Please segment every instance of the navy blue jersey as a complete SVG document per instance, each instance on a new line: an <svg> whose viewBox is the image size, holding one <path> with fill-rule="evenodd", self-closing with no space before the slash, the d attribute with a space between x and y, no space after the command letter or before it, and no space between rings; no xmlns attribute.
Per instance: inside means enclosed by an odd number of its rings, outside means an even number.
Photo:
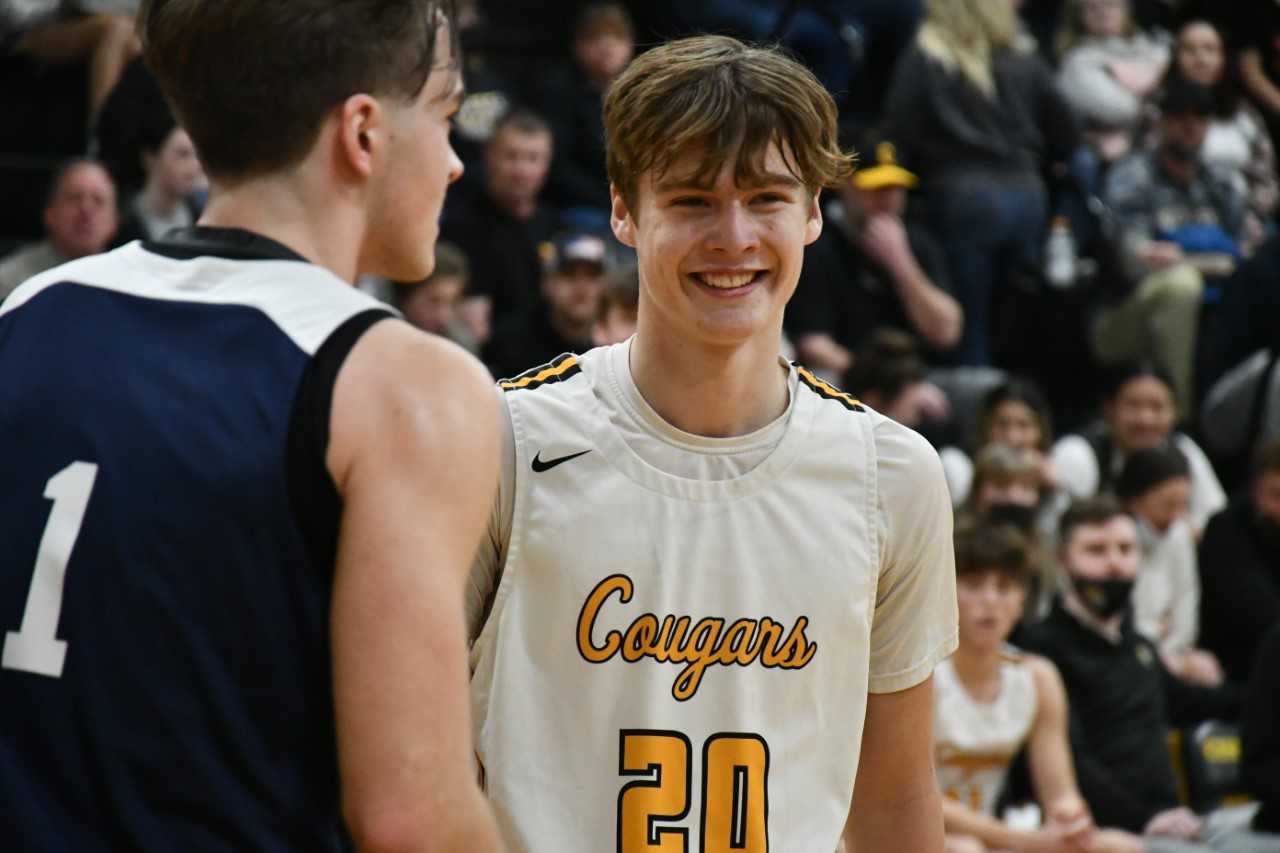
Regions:
<svg viewBox="0 0 1280 853"><path fill-rule="evenodd" d="M332 385L342 360L363 331L388 314L368 297L274 242L245 232L196 228L158 244L134 244L52 270L20 286L0 308L0 631L0 848L18 851L327 851L348 849L341 818L332 700L328 621L340 501L324 463Z"/></svg>

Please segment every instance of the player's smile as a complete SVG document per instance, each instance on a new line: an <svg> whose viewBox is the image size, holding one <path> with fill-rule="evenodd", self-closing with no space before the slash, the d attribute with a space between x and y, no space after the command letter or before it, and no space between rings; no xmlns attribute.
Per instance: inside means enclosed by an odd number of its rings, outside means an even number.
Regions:
<svg viewBox="0 0 1280 853"><path fill-rule="evenodd" d="M739 268L735 269L710 269L689 273L688 277L702 290L718 298L736 298L744 296L766 281L769 275L769 270L757 268Z"/></svg>

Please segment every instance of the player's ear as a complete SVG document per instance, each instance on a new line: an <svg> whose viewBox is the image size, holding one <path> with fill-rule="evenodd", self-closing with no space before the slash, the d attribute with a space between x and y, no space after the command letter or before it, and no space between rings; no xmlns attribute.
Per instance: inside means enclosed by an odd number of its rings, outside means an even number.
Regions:
<svg viewBox="0 0 1280 853"><path fill-rule="evenodd" d="M635 235L635 224L634 217L617 186L611 183L610 187L611 203L611 227L615 236L622 244L632 248L636 248Z"/></svg>
<svg viewBox="0 0 1280 853"><path fill-rule="evenodd" d="M821 190L813 192L813 196L810 201L805 231L805 245L811 244L820 236L823 226L823 219L820 202Z"/></svg>
<svg viewBox="0 0 1280 853"><path fill-rule="evenodd" d="M341 161L356 174L366 178L372 174L377 157L381 155L385 134L385 113L377 100L366 94L356 94L347 98L338 109L337 154Z"/></svg>

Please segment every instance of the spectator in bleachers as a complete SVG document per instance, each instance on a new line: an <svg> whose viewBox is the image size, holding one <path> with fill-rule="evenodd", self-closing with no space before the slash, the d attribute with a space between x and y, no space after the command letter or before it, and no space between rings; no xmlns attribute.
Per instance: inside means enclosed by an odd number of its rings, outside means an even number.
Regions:
<svg viewBox="0 0 1280 853"><path fill-rule="evenodd" d="M1235 76L1228 71L1224 38L1212 23L1198 18L1185 24L1178 30L1172 61L1162 85L1166 87L1180 81L1189 81L1210 88L1214 97L1214 109L1200 154L1202 161L1239 177L1246 187L1245 254L1250 254L1263 239L1265 224L1271 220L1279 198L1274 147L1264 121L1253 106L1241 96ZM1153 129L1158 122L1159 109L1154 98L1150 103L1145 121ZM1158 138L1154 132L1147 132L1143 143L1154 148Z"/></svg>
<svg viewBox="0 0 1280 853"><path fill-rule="evenodd" d="M21 4L9 3L0 12L0 50L13 52L41 63L58 65L77 62L84 63L87 70L86 104L88 125L92 124L130 60L139 54L140 48L132 19L123 14L85 14L70 0L35 1Z"/></svg>
<svg viewBox="0 0 1280 853"><path fill-rule="evenodd" d="M430 277L418 283L393 285L392 293L394 304L409 323L422 330L445 337L474 352L477 348L472 331L465 326L458 314L457 307L467 289L469 277L469 265L464 254L454 245L441 241L435 246L435 265Z"/></svg>
<svg viewBox="0 0 1280 853"><path fill-rule="evenodd" d="M1139 539L1134 521L1114 499L1104 497L1083 501L1071 507L1061 519L1059 557L1070 584L1060 593L1047 620L1025 630L1023 646L1054 661L1063 678L1070 707L1070 734L1080 789L1098 823L1142 834L1146 851L1190 851L1199 850L1280 851L1280 837L1260 836L1239 827L1226 812L1199 816L1179 805L1174 771L1166 741L1168 728L1210 718L1233 719L1240 709L1240 692L1230 685L1210 689L1181 681L1166 670L1154 645L1134 630L1129 604L1139 564Z"/></svg>
<svg viewBox="0 0 1280 853"><path fill-rule="evenodd" d="M1250 688L1242 730L1242 775L1247 790L1261 804L1251 826L1259 832L1280 833L1280 725L1276 725L1280 718L1280 622L1276 622L1262 643Z"/></svg>
<svg viewBox="0 0 1280 853"><path fill-rule="evenodd" d="M1230 4L1233 17L1233 32L1240 46L1237 63L1242 86L1261 111L1270 131L1273 142L1280 142L1280 4L1266 2L1239 2Z"/></svg>
<svg viewBox="0 0 1280 853"><path fill-rule="evenodd" d="M1049 489L1056 489L1056 476L1048 456L1053 443L1052 415L1047 402L1034 382L1020 378L1013 378L999 384L985 394L978 405L976 424L969 446L974 456L991 443L1000 443L1032 453L1040 470L1043 485ZM968 498L974 473L973 457L954 445L940 448L939 453L954 504L958 506Z"/></svg>
<svg viewBox="0 0 1280 853"><path fill-rule="evenodd" d="M182 127L173 124L166 131L155 133L144 145L141 157L146 178L143 188L128 202L113 245L120 245L135 240L155 240L171 229L192 225L199 216L200 204L197 193L207 188L207 180L190 137Z"/></svg>
<svg viewBox="0 0 1280 853"><path fill-rule="evenodd" d="M464 301L463 314L474 318L487 314L492 328L537 305L543 266L542 249L558 229L558 214L540 199L552 157L552 133L545 120L533 113L517 108L498 121L485 149L485 175L483 188L462 201L442 222L442 237L462 248L471 265L471 290Z"/></svg>
<svg viewBox="0 0 1280 853"><path fill-rule="evenodd" d="M597 311L596 319L592 331L592 341L595 346L604 346L625 341L635 333L638 316L639 292L639 275L637 265L629 264L613 270L607 275Z"/></svg>
<svg viewBox="0 0 1280 853"><path fill-rule="evenodd" d="M616 2L588 4L579 15L572 39L572 67L565 79L553 79L545 86L541 109L551 125L554 136L554 153L547 188L547 198L562 209L575 226L602 230L607 227L610 203L605 161L603 118L603 96L609 85L627 66L635 51L632 21L624 6Z"/></svg>
<svg viewBox="0 0 1280 853"><path fill-rule="evenodd" d="M1189 505L1190 469L1185 456L1174 446L1164 445L1139 451L1130 456L1116 482L1115 493L1135 519L1142 552L1133 596L1135 629L1157 646L1167 669L1183 680L1214 687L1224 682L1222 666L1213 654L1198 647L1200 591L1196 558L1196 537L1186 517Z"/></svg>
<svg viewBox="0 0 1280 853"><path fill-rule="evenodd" d="M992 850L1013 851L1091 851L1095 853L1143 853L1142 841L1128 832L1097 829L1076 784L1069 746L1067 700L1061 677L1051 662L1007 646L1008 638L1021 619L1034 576L1029 542L1007 525L981 522L957 528L955 543L960 638L957 652L935 669L935 750L938 781L944 797L943 807L949 853ZM1044 818L1038 829L1017 828L1000 821L995 809L1016 754L1026 749L1035 795Z"/></svg>
<svg viewBox="0 0 1280 853"><path fill-rule="evenodd" d="M1064 160L1076 146L1077 134L1072 113L1056 90L1050 71L1038 57L1014 49L1018 28L1011 0L932 0L913 46L900 59L886 102L886 134L903 148L903 157L920 176L934 229L946 252L953 291L964 312L964 326L955 356L961 364L984 365L991 363L990 304L1015 277L1039 266L1047 219L1046 189L1040 174L1048 161Z"/></svg>
<svg viewBox="0 0 1280 853"><path fill-rule="evenodd" d="M592 233L568 233L556 236L544 276L540 304L498 325L483 352L484 360L497 378L511 378L526 370L548 362L566 352L582 353L594 346L592 337L607 269L607 247L604 238Z"/></svg>
<svg viewBox="0 0 1280 853"><path fill-rule="evenodd" d="M1169 61L1168 42L1139 32L1134 22L1129 0L1068 0L1057 42L1060 65L1058 80L1061 91L1084 122L1086 138L1101 160L1112 163L1128 152L1143 112L1144 99L1155 89Z"/></svg>
<svg viewBox="0 0 1280 853"><path fill-rule="evenodd" d="M1248 491L1235 497L1227 508L1209 520L1199 549L1201 643L1218 655L1229 678L1241 683L1249 678L1263 634L1280 618L1280 439L1274 439L1259 447L1253 465L1252 479Z"/></svg>
<svg viewBox="0 0 1280 853"><path fill-rule="evenodd" d="M103 251L117 230L118 218L115 188L110 175L98 162L88 159L77 159L61 167L54 176L43 214L45 240L21 248L0 260L0 301L27 278L71 260Z"/></svg>
<svg viewBox="0 0 1280 853"><path fill-rule="evenodd" d="M1111 492L1127 458L1139 450L1171 444L1183 453L1190 465L1191 485L1189 519L1198 536L1212 515L1226 506L1226 495L1209 460L1192 438L1174 429L1175 413L1171 382L1162 371L1147 364L1137 364L1125 370L1109 391L1103 404L1103 418L1080 432L1064 436L1055 443L1050 455L1060 485L1071 497L1080 498Z"/></svg>
<svg viewBox="0 0 1280 853"><path fill-rule="evenodd" d="M912 333L934 352L952 348L960 338L964 315L955 299L949 294L945 255L931 233L905 217L909 190L918 184L917 177L898 164L893 143L874 140L863 155L865 165L855 173L851 185L838 188L838 202L828 206L827 224L818 240L808 247L800 281L786 312L786 325L803 363L838 382L853 362L853 352L876 327L889 327Z"/></svg>
<svg viewBox="0 0 1280 853"><path fill-rule="evenodd" d="M1152 359L1171 376L1179 417L1189 417L1194 399L1193 377L1196 342L1205 278L1230 275L1240 254L1244 231L1245 198L1242 183L1230 173L1202 161L1200 155L1214 107L1212 90L1190 81L1174 80L1161 93L1157 148L1136 151L1110 169L1102 193L1113 223L1111 239L1120 261L1123 295L1100 309L1093 322L1090 339L1094 353L1103 364L1115 364L1140 358Z"/></svg>
<svg viewBox="0 0 1280 853"><path fill-rule="evenodd" d="M911 335L896 329L880 328L873 331L855 353L854 361L846 380L849 391L873 409L906 426L922 430L928 426L942 421L949 415L949 403L944 393L927 379L917 343Z"/></svg>

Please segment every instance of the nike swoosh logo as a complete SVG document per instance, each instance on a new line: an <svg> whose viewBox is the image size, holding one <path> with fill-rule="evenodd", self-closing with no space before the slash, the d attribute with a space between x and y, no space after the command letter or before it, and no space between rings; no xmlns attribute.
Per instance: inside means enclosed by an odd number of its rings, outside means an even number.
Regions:
<svg viewBox="0 0 1280 853"><path fill-rule="evenodd" d="M540 451L533 459L531 465L533 471L539 473L549 470L563 463L577 458L591 452L591 449L586 450L550 460L544 461L540 460Z"/></svg>

